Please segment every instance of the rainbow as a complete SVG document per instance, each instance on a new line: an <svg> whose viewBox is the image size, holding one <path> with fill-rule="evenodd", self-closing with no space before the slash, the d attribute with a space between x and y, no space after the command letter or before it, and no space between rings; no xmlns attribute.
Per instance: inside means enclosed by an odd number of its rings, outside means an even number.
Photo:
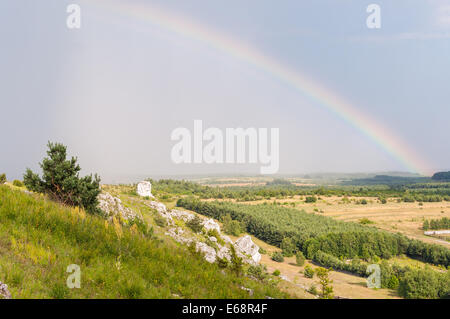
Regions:
<svg viewBox="0 0 450 319"><path fill-rule="evenodd" d="M392 131L376 122L368 115L362 113L349 103L329 90L312 81L305 76L293 71L272 58L266 56L260 51L246 44L210 28L196 23L183 16L163 10L152 5L111 1L88 1L89 5L95 4L104 9L109 10L116 14L138 19L145 21L168 30L184 37L194 39L252 65L276 78L330 111L366 136L403 165L409 171L426 175L431 173L429 165Z"/></svg>

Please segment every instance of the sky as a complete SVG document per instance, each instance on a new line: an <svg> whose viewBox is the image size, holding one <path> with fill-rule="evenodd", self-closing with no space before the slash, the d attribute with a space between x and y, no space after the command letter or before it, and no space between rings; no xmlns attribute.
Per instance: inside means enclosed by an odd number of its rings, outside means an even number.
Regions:
<svg viewBox="0 0 450 319"><path fill-rule="evenodd" d="M406 163L419 158L426 173L450 169L449 127L450 109L450 2L441 0L365 1L358 0L274 1L263 0L229 1L190 0L139 1L81 0L2 0L0 7L0 172L6 172L8 179L20 178L27 167L39 170L38 164L45 155L47 140L67 145L69 154L77 156L84 174L98 173L104 182L127 181L139 176L161 176L205 174L259 174L261 164L175 164L171 158L171 151L176 142L171 140L172 130L181 127L193 130L194 120L202 120L204 128L279 128L279 174L300 174L318 172L365 172L412 171ZM268 68L221 46L224 38L253 50L289 72L318 85L351 105L357 112L389 133L380 144L364 132L364 125L354 125L304 90L300 90ZM368 4L378 4L381 9L381 29L369 29L366 24ZM69 15L65 10L70 3L81 7L81 28L69 29L65 23ZM385 146L392 138L410 151L403 161ZM189 27L190 23L212 36L205 40ZM162 11L163 23L158 20Z"/></svg>

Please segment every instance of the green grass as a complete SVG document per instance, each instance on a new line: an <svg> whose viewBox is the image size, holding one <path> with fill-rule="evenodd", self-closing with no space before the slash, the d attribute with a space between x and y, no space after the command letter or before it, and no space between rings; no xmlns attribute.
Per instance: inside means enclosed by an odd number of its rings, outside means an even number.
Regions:
<svg viewBox="0 0 450 319"><path fill-rule="evenodd" d="M133 228L115 226L101 218L87 214L77 209L62 206L38 195L29 195L6 186L0 186L0 281L7 283L14 298L179 298L249 298L249 293L239 287L244 286L254 290L253 298L262 298L269 296L276 298L288 297L272 285L263 284L245 277L238 277L228 271L222 272L217 265L208 263L199 255L190 253L187 248L166 239L140 233ZM70 274L65 271L70 264L78 264L81 268L81 289L68 289L65 282Z"/></svg>

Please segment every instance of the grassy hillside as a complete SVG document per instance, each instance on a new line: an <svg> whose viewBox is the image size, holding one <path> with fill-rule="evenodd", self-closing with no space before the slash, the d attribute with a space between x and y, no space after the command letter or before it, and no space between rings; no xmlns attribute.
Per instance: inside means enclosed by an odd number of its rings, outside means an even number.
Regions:
<svg viewBox="0 0 450 319"><path fill-rule="evenodd" d="M267 296L278 298L287 296L278 291L274 286L260 283L244 277L238 277L227 271L222 271L217 265L208 263L200 256L191 253L187 248L155 236L151 228L143 232L136 227L124 227L117 224L112 224L99 217L90 215L81 210L62 206L38 195L30 195L3 185L0 189L0 282L7 283L14 298L219 298L249 298L249 293L240 287L247 287L254 290L253 298L263 298ZM68 289L66 285L68 274L65 269L72 263L81 266L81 289Z"/></svg>

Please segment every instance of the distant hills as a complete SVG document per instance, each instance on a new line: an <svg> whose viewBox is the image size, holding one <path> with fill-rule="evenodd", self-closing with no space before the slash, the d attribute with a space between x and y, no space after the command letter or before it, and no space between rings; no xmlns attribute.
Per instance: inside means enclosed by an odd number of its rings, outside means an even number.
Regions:
<svg viewBox="0 0 450 319"><path fill-rule="evenodd" d="M401 176L381 175L377 175L373 177L352 179L347 181L342 182L343 185L357 185L355 186L364 185L402 185L419 183L442 182L450 182L450 172L436 172L432 177L410 176Z"/></svg>
<svg viewBox="0 0 450 319"><path fill-rule="evenodd" d="M434 181L450 181L450 171L446 171L448 172L438 172L433 175L431 179Z"/></svg>

